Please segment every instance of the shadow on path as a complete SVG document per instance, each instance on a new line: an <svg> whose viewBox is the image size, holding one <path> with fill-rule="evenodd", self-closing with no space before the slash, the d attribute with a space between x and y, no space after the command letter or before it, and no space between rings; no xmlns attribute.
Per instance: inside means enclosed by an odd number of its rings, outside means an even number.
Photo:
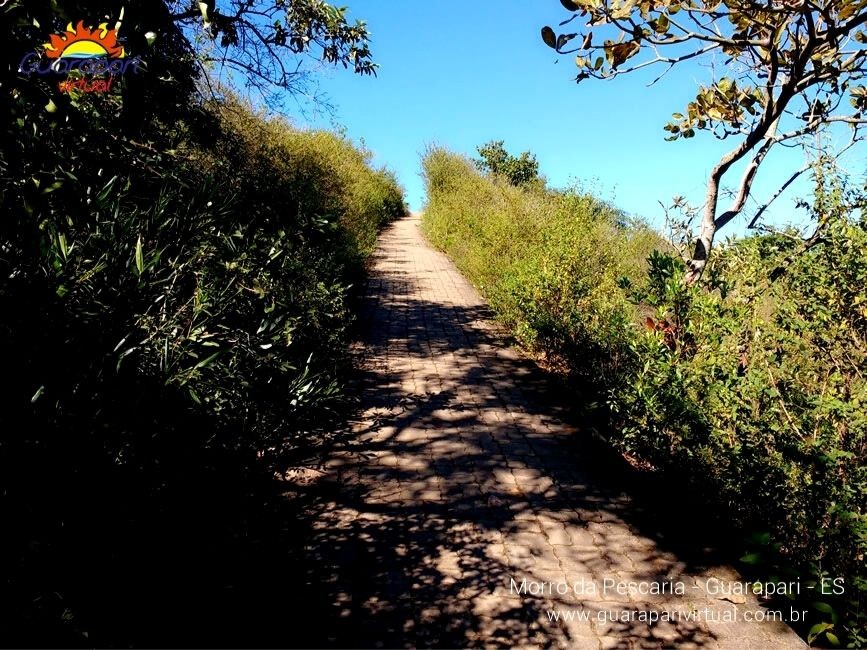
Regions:
<svg viewBox="0 0 867 650"><path fill-rule="evenodd" d="M746 624L743 613L761 610L754 599L738 606L707 594L703 582L711 575L728 581L737 577L708 545L725 534L704 529L700 506L675 489L637 476L575 424L581 420L568 406L582 401L507 346L482 300L448 260L423 242L415 218L398 221L383 234L364 300L363 370L357 380L363 404L344 441L317 469L291 470L277 480L253 453L213 450L203 455L201 440L210 434L182 421L158 439L144 426L139 462L115 466L95 441L63 438L48 462L40 448L9 444L15 424L7 413L0 465L9 488L0 491L5 536L0 537L0 557L8 563L0 592L0 640L4 645L108 647L379 647L552 646L576 648L681 647L796 648L804 646L785 624ZM604 583L684 583L685 595L604 590ZM635 612L670 613L674 620L651 625L634 617ZM738 615L738 622L721 621L724 612ZM567 618L551 621L549 611Z"/></svg>
<svg viewBox="0 0 867 650"><path fill-rule="evenodd" d="M365 299L364 374L359 380L364 410L353 428L352 445L331 455L326 476L306 487L296 482L293 494L310 501L311 535L305 547L308 576L305 588L313 614L304 637L305 644L367 647L515 645L578 647L683 647L798 648L804 645L784 623L746 623L743 613L761 610L755 599L739 606L706 593L707 578L738 579L708 544L716 533L698 526L689 499L633 475L618 459L576 428L567 406L571 397L550 377L506 346L482 301L444 256L428 247L420 237L416 218L396 222L383 236ZM680 581L687 593L647 594L634 587L653 583L675 587ZM652 611L675 619L649 624L637 614ZM574 620L549 620L555 609L573 611ZM523 582L540 593L515 593ZM605 589L606 582L635 586ZM565 594L553 585L569 585Z"/></svg>

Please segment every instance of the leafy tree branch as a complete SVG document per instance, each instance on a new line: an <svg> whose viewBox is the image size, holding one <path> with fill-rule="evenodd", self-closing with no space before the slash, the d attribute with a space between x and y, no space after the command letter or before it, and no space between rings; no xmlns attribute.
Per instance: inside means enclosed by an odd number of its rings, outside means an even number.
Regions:
<svg viewBox="0 0 867 650"><path fill-rule="evenodd" d="M227 69L240 73L247 84L263 92L275 87L292 93L299 92L306 78L306 72L299 55L305 55L329 64L340 65L362 75L375 75L377 66L372 60L366 24L362 21L349 22L347 8L334 6L322 0L210 0L199 2L195 0L168 0L171 20L196 37L208 50L203 59L215 65L221 74Z"/></svg>
<svg viewBox="0 0 867 650"><path fill-rule="evenodd" d="M862 84L867 68L867 35L861 29L867 21L867 3L862 0L774 0L766 5L748 0L560 0L570 15L559 27L587 21L576 31L557 34L551 26L541 29L544 42L559 53L576 53L577 82L589 79L605 80L656 66L664 68L653 84L672 68L687 61L724 57L728 73L699 88L694 100L665 126L669 140L694 137L698 130L708 131L719 139L738 138L737 144L717 161L709 175L700 226L687 263L686 281L694 284L702 275L712 250L716 233L744 211L757 173L769 152L778 144L788 146L831 125L844 124L852 128L855 142L861 138L858 128L866 122L867 88ZM744 160L747 164L729 209L719 209L720 187L730 169ZM851 111L841 110L842 100L848 97ZM566 49L573 40L582 44L577 48Z"/></svg>

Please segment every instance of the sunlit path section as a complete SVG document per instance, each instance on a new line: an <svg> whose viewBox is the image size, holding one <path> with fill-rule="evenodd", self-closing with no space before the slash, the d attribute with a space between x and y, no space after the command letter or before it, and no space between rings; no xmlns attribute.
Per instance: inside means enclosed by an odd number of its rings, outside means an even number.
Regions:
<svg viewBox="0 0 867 650"><path fill-rule="evenodd" d="M325 603L323 638L327 644L362 647L449 646L501 646L593 648L799 648L805 645L785 623L772 620L781 614L761 607L753 594L738 594L739 575L713 560L713 552L682 538L669 524L660 535L659 520L673 518L690 527L691 512L679 510L677 494L641 505L609 474L597 448L573 429L546 376L504 342L480 296L447 259L424 242L416 215L395 222L382 236L366 293L362 415L354 426L355 446L334 454L326 466L334 489L319 501L315 535L307 547L310 597Z"/></svg>

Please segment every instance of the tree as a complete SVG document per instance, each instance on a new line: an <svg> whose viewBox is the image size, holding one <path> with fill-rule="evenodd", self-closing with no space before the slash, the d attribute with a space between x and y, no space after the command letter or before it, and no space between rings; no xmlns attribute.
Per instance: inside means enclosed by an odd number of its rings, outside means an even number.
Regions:
<svg viewBox="0 0 867 650"><path fill-rule="evenodd" d="M572 16L560 23L561 27L584 17L587 21L583 30L557 35L550 26L541 30L545 44L561 53L577 53L578 82L589 78L609 79L646 68L662 68L654 83L673 67L687 61L715 59L730 71L699 89L695 99L665 126L669 140L693 137L697 130L709 131L719 139L736 139L736 144L716 163L709 175L699 229L687 263L687 281L692 284L700 278L708 262L716 233L743 211L759 168L772 147L798 145L808 136L838 123L852 127L848 146L826 155L837 156L860 139L859 127L867 120L862 113L867 106L867 88L859 83L867 72L864 25L867 21L867 3L857 0L730 0L560 0ZM718 209L722 179L731 168L743 159L747 164L728 209ZM807 166L796 171L758 211L749 225L755 227L765 208L800 175L811 168ZM578 48L566 49L574 38ZM847 95L852 110L844 110Z"/></svg>
<svg viewBox="0 0 867 650"><path fill-rule="evenodd" d="M0 69L0 79L6 95L15 103L24 95L41 95L34 102L51 100L63 110L69 99L36 75L24 79L16 66L26 52L41 51L49 33L80 21L91 27L104 22L117 29L128 57L142 57L145 74L126 75L115 84L122 97L120 112L127 135L138 137L141 126L154 117L172 125L196 107L188 98L215 76L225 82L244 85L270 100L276 90L293 95L308 95L312 59L346 67L361 75L375 74L376 65L372 62L365 23L348 21L346 8L338 8L322 0L128 0L123 3L112 0L9 0L2 4L0 19L6 36L1 47L9 64Z"/></svg>
<svg viewBox="0 0 867 650"><path fill-rule="evenodd" d="M201 48L202 60L215 66L220 73L227 68L241 74L247 83L263 92L272 86L292 92L302 90L306 75L299 55L311 55L327 63L351 67L356 74L375 75L376 67L371 58L367 28L363 21L348 22L346 7L336 7L322 0L166 0L172 20L189 33L204 35L206 46Z"/></svg>
<svg viewBox="0 0 867 650"><path fill-rule="evenodd" d="M340 65L362 75L376 74L376 66L372 61L367 28L363 21L349 22L346 7L336 7L323 0L132 0L121 3L111 0L68 0L64 2L9 0L3 4L3 22L26 26L17 18L29 15L38 16L36 33L43 32L55 21L60 25L82 21L86 23L106 22L118 28L129 55L153 55L169 44L182 34L188 52L195 52L199 63L212 67L218 75L230 70L262 92L274 87L294 93L302 89L306 74L303 57L311 57L329 64Z"/></svg>
<svg viewBox="0 0 867 650"><path fill-rule="evenodd" d="M518 186L527 185L538 179L538 163L535 156L528 151L524 152L518 157L513 156L506 151L503 141L491 141L477 148L481 159L475 161L476 166L481 170L506 179L511 185Z"/></svg>

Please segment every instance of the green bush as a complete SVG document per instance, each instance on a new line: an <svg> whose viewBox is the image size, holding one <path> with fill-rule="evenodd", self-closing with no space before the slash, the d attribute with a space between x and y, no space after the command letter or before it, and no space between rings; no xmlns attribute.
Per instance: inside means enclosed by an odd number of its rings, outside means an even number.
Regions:
<svg viewBox="0 0 867 650"><path fill-rule="evenodd" d="M469 161L439 149L432 149L423 159L429 202L424 213L423 228L430 241L447 252L466 275L485 294L503 321L509 325L523 344L538 352L547 354L552 363L565 364L586 378L612 372L611 359L616 359L625 342L626 325L635 317L635 308L628 303L620 283L623 276L639 278L645 267L644 259L662 242L658 236L639 222L624 228L624 215L611 206L577 190L554 192L541 186L515 187L504 180L482 176Z"/></svg>
<svg viewBox="0 0 867 650"><path fill-rule="evenodd" d="M370 169L367 156L342 138L329 133L296 131L280 120L266 120L233 103L206 108L219 126L213 141L206 145L187 141L167 155L121 143L110 166L99 160L100 150L69 153L57 148L52 156L31 162L44 167L3 195L10 212L21 214L18 230L3 244L21 254L7 259L1 295L8 314L53 313L51 321L38 324L46 341L31 341L36 332L24 322L5 322L12 359L23 353L18 338L25 335L33 354L62 339L76 351L41 365L21 358L29 374L17 387L37 411L58 412L55 401L74 388L94 393L89 382L116 382L115 375L152 378L189 396L191 408L219 417L239 440L295 438L295 446L308 443L300 434L330 407L344 355L349 281L372 246L380 226L403 211L401 194L389 173ZM26 196L30 184L51 190ZM79 341L93 327L100 331ZM58 373L58 365L75 365Z"/></svg>
<svg viewBox="0 0 867 650"><path fill-rule="evenodd" d="M722 247L699 288L683 284L684 264L657 235L641 224L629 224L612 208L584 194L515 187L479 175L465 159L435 148L424 159L429 201L423 224L429 239L446 252L487 297L498 314L523 343L574 377L592 381L607 403L610 442L634 457L688 479L745 531L756 531L760 547L744 559L762 564L753 570L780 576L791 572L807 581L842 576L846 581L845 595L806 594L814 611L808 636L824 643L865 644L864 604L867 593L864 557L867 552L867 253L867 222L844 211L837 191L820 192L815 213L829 225L821 240L804 252L791 235L749 237Z"/></svg>
<svg viewBox="0 0 867 650"><path fill-rule="evenodd" d="M529 152L524 152L518 157L512 155L507 152L502 141L492 141L477 148L480 158L474 161L477 168L504 179L512 185L517 186L524 186L532 184L539 184L538 163L534 155Z"/></svg>
<svg viewBox="0 0 867 650"><path fill-rule="evenodd" d="M134 138L119 123L118 97L80 97L47 106L43 95L19 80L23 90L4 106L7 136L0 150L3 220L0 230L0 347L4 362L0 410L0 498L7 517L3 552L12 565L0 594L11 627L0 627L5 638L45 639L62 646L80 642L128 645L140 624L113 622L111 613L134 617L134 607L114 611L113 588L144 607L178 577L176 548L153 545L154 536L203 511L219 515L238 494L219 492L238 479L281 471L288 464L310 461L339 428L351 311L350 290L382 224L404 213L401 190L388 172L371 168L369 155L335 134L296 130L283 121L256 115L237 102L199 103L190 96L186 114L173 122L157 119L137 126ZM223 537L244 536L250 512L241 512L231 535L218 530L210 540L202 528L202 557L219 556ZM136 570L128 558L145 556L154 574L116 586L110 574ZM219 494L214 508L205 503L205 486Z"/></svg>
<svg viewBox="0 0 867 650"><path fill-rule="evenodd" d="M867 313L863 288L867 279L867 223L841 215L831 223L820 245L795 255L796 244L787 236L756 236L733 243L721 252L704 287L688 291L680 284L665 297L655 290L660 308L675 324L675 335L668 345L659 332L646 332L631 344L636 361L609 402L618 419L617 441L623 448L661 467L685 466L743 527L766 534L767 544L751 559L816 579L825 576L846 578L846 594L814 599L824 603L814 613L827 642L839 637L860 646L864 641L863 606L867 593L864 559L867 548L867 358ZM676 316L672 294L680 294L680 314Z"/></svg>

